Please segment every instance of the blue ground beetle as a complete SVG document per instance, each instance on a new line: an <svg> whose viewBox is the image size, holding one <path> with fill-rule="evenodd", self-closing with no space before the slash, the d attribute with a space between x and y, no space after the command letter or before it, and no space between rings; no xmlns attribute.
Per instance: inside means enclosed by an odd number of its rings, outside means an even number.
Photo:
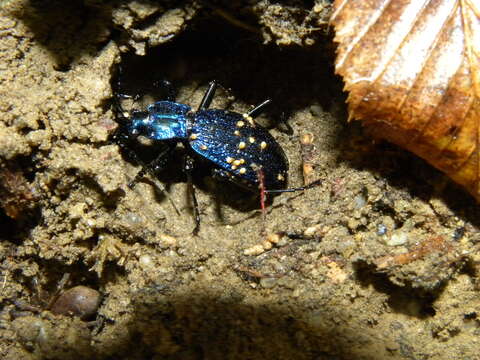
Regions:
<svg viewBox="0 0 480 360"><path fill-rule="evenodd" d="M182 143L187 151L184 168L192 194L196 224L193 234L198 233L200 222L197 202L191 179L191 172L195 165L195 156L199 156L211 162L214 176L227 179L252 191L261 191L261 207L264 209L265 193L271 193L300 191L317 185L319 180L305 187L286 189L288 173L288 161L282 148L266 129L253 121L272 100L267 100L245 114L219 109L209 109L218 84L212 80L196 112L188 105L175 102L172 89L168 100L155 102L144 111L133 110L127 115L118 101L120 124L114 136L114 140L120 147L128 149L128 143L140 136L165 144L154 161L144 165L135 154L129 154L142 165L142 169L128 186L132 187L147 172L153 176L164 167L171 153L178 143ZM172 87L166 81L165 86Z"/></svg>

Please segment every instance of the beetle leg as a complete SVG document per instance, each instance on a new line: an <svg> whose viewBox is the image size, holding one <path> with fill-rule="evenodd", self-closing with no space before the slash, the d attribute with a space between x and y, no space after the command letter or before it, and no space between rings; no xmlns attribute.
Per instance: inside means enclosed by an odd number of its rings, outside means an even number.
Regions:
<svg viewBox="0 0 480 360"><path fill-rule="evenodd" d="M147 164L140 160L136 154L136 152L134 156L134 160L142 166L142 169L138 172L134 178L128 185L129 188L133 188L138 182L147 173L154 178L156 177L156 174L164 168L167 162L170 155L175 148L176 144L170 144L164 148L158 155L154 160Z"/></svg>
<svg viewBox="0 0 480 360"><path fill-rule="evenodd" d="M200 215L198 207L198 203L195 192L195 188L193 184L192 177L192 172L194 168L194 159L186 154L184 164L184 171L187 177L187 181L189 190L192 196L193 208L194 217L195 221L195 226L192 232L193 235L196 236L200 229Z"/></svg>
<svg viewBox="0 0 480 360"><path fill-rule="evenodd" d="M123 124L119 124L119 126L115 131L112 137L112 142L118 145L127 156L129 158L138 163L141 163L140 159L139 159L137 154L129 147L131 140L129 136L126 132L126 130Z"/></svg>
<svg viewBox="0 0 480 360"><path fill-rule="evenodd" d="M198 110L204 110L208 109L212 101L215 94L216 88L217 90L217 85L216 81L212 81L209 83L209 87L204 95L200 104Z"/></svg>
<svg viewBox="0 0 480 360"><path fill-rule="evenodd" d="M151 91L158 88L165 89L166 97L165 95L165 100L174 102L176 97L176 92L174 87L170 81L164 79L158 80L153 80L150 85L141 92L137 92L133 95L122 93L122 80L124 77L124 73L122 63L119 63L117 67L118 72L116 77L116 81L114 90L116 106L117 110L119 110L123 113L126 113L123 109L120 104L120 99L133 99L134 102L137 101Z"/></svg>
<svg viewBox="0 0 480 360"><path fill-rule="evenodd" d="M113 108L115 116L120 119L122 124L127 124L129 120L127 116L128 112L124 109L121 103L121 98L128 98L128 95L120 94L116 93L113 98Z"/></svg>
<svg viewBox="0 0 480 360"><path fill-rule="evenodd" d="M135 98L134 96L121 92L122 86L123 68L120 62L117 69L118 72L115 86L114 91L113 104L116 115L118 117L123 121L121 122L127 123L129 120L127 116L128 112L122 107L121 99L126 99Z"/></svg>
<svg viewBox="0 0 480 360"><path fill-rule="evenodd" d="M143 168L138 172L134 178L127 186L132 189L141 178L148 172L155 181L156 177L156 173L164 167L171 153L177 144L169 144L150 164L145 164L139 157L136 152L131 149L128 145L130 138L119 128L113 137L113 140L131 160L132 160ZM160 190L171 203L177 214L181 214L166 190L164 186L157 181L156 184Z"/></svg>
<svg viewBox="0 0 480 360"><path fill-rule="evenodd" d="M264 110L265 107L272 103L272 99L268 99L258 105L253 109L249 112L248 111L247 116L252 118L253 119L260 115Z"/></svg>
<svg viewBox="0 0 480 360"><path fill-rule="evenodd" d="M266 234L266 213L267 215L265 203L266 201L265 178L262 168L258 168L260 169L257 169L257 176L259 184L260 196L260 202L262 214L262 234Z"/></svg>

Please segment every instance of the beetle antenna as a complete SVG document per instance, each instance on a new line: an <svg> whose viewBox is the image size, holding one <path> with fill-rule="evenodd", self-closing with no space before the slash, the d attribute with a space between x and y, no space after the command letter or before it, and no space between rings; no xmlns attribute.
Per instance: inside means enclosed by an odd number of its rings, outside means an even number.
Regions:
<svg viewBox="0 0 480 360"><path fill-rule="evenodd" d="M215 80L209 83L209 87L204 95L200 104L198 110L204 110L208 109L213 99L216 90L218 85L217 84Z"/></svg>
<svg viewBox="0 0 480 360"><path fill-rule="evenodd" d="M268 99L266 100L247 113L247 117L248 116L252 118L255 118L261 114L268 105L272 103L272 99Z"/></svg>
<svg viewBox="0 0 480 360"><path fill-rule="evenodd" d="M307 190L320 185L323 183L321 179L317 179L319 180L314 181L311 183L302 187L292 188L284 189L280 189L264 190L265 193L277 193L294 192Z"/></svg>

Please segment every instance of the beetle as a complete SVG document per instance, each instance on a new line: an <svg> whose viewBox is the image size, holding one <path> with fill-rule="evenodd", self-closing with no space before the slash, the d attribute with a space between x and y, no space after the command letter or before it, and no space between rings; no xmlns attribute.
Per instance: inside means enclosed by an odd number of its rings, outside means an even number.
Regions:
<svg viewBox="0 0 480 360"><path fill-rule="evenodd" d="M222 109L209 109L218 86L216 81L212 81L202 99L196 112L188 105L175 102L173 96L174 92L170 89L168 99L150 104L144 111L132 110L128 116L117 101L121 121L113 140L122 147L128 150L132 158L141 164L142 168L129 185L131 189L146 172L154 175L161 170L178 143L182 143L187 152L184 168L189 186L191 186L195 220L194 234L198 234L200 223L198 206L191 178L196 156L205 159L212 164L212 172L215 177L226 179L252 191L260 189L262 210L265 210L265 193L271 193L300 191L318 185L319 180L303 187L287 189L288 161L283 149L267 130L253 120L272 102L268 99L247 113L243 114ZM150 164L143 164L137 155L128 148L128 142L141 136L164 145L164 147ZM171 83L164 81L164 85L171 88Z"/></svg>

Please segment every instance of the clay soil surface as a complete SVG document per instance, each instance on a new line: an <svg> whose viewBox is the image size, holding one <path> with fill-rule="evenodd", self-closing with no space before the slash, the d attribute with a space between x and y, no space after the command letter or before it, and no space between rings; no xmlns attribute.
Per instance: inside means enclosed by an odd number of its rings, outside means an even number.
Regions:
<svg viewBox="0 0 480 360"><path fill-rule="evenodd" d="M480 260L479 207L465 192L420 159L392 145L374 142L357 122L347 123L345 95L333 68L335 49L328 23L329 1L240 2L220 1L52 1L3 0L0 8L0 359L479 359L480 313L478 266ZM321 185L304 192L279 194L271 199L264 224L257 195L212 177L209 165L200 161L192 176L201 216L201 232L193 237L192 200L181 165L185 150L180 145L158 177L145 176L133 189L127 186L141 167L110 140L118 125L113 107L114 91L132 95L142 92L142 98L123 102L126 108L140 108L165 94L163 88L151 85L165 79L174 83L178 102L197 107L211 79L222 84L211 106L243 113L270 97L274 103L258 119L282 145L290 162L289 185L295 187L321 178ZM51 312L57 286L66 273L70 276L62 291L82 284L101 293L100 306L86 319ZM144 162L158 154L158 144L135 144Z"/></svg>

